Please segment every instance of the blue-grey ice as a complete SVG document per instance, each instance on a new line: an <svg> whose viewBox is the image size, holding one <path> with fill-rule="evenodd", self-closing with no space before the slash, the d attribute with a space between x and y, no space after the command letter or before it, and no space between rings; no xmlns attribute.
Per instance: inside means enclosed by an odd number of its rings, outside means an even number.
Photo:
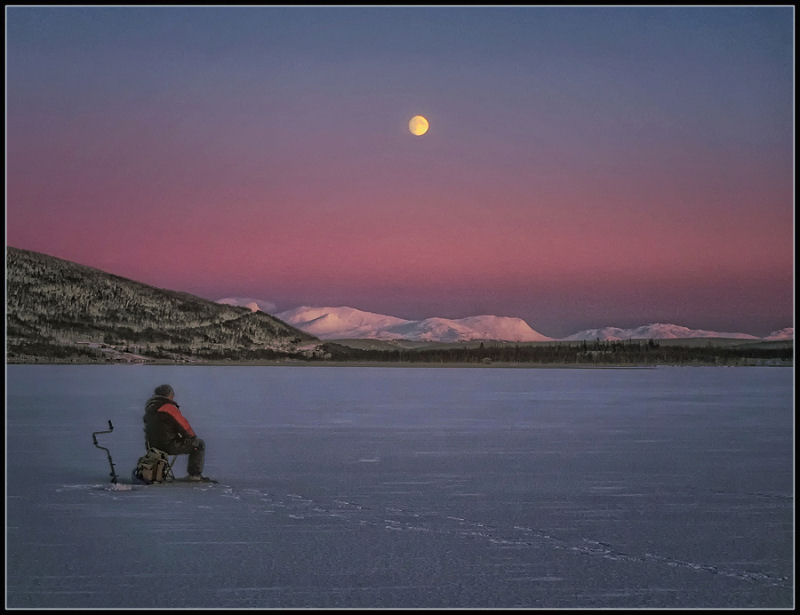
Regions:
<svg viewBox="0 0 800 615"><path fill-rule="evenodd" d="M7 367L6 454L6 606L10 608L678 608L793 607L794 601L794 421L792 368L520 369L186 366L12 366ZM182 411L207 444L206 472L220 483L112 487L106 453L93 446L91 435L113 421L114 431L97 437L109 449L122 484L143 452L142 407L156 385L171 383ZM177 461L177 475L185 474L185 456Z"/></svg>

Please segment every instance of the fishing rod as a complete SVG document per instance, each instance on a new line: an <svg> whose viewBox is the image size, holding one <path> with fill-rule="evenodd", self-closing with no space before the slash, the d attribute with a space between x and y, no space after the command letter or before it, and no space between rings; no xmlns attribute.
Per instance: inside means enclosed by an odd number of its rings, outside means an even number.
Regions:
<svg viewBox="0 0 800 615"><path fill-rule="evenodd" d="M113 426L111 420L108 420L108 424L109 428L108 430L93 432L92 435L93 442L96 447L106 451L106 452L111 469L110 475L112 478L112 483L117 484L117 477L112 459L108 448L99 445L96 436L97 434L110 433L113 431Z"/></svg>

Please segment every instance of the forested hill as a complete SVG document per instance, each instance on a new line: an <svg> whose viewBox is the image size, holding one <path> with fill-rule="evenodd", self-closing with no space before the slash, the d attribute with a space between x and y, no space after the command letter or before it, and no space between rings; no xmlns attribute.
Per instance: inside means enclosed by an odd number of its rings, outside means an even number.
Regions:
<svg viewBox="0 0 800 615"><path fill-rule="evenodd" d="M246 308L220 304L185 293L161 289L41 253L6 247L6 357L8 362L121 360L128 361L166 360L170 361L217 360L247 360L302 356L315 346L316 338L262 312L253 312Z"/></svg>

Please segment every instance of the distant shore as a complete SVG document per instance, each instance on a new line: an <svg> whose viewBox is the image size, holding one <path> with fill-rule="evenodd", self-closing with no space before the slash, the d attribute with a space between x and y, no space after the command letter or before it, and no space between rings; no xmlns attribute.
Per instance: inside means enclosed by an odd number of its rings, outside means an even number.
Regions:
<svg viewBox="0 0 800 615"><path fill-rule="evenodd" d="M115 361L52 360L30 361L7 361L6 365L87 365L170 366L259 367L325 367L332 368L341 367L382 368L460 368L483 369L501 368L526 369L654 369L658 367L793 367L793 361L771 360L754 360L737 363L715 363L711 362L638 364L622 363L545 363L523 362L494 362L486 363L464 362L381 361L271 360L238 361L234 360L208 361L176 361L156 360L137 362Z"/></svg>

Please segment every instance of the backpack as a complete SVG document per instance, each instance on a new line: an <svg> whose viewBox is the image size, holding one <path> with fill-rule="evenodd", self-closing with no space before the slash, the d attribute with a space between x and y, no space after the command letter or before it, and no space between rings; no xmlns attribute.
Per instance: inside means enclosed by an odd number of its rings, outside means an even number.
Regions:
<svg viewBox="0 0 800 615"><path fill-rule="evenodd" d="M147 484L158 483L173 478L172 472L167 453L154 447L150 447L145 455L138 459L136 467L133 471L133 481Z"/></svg>

